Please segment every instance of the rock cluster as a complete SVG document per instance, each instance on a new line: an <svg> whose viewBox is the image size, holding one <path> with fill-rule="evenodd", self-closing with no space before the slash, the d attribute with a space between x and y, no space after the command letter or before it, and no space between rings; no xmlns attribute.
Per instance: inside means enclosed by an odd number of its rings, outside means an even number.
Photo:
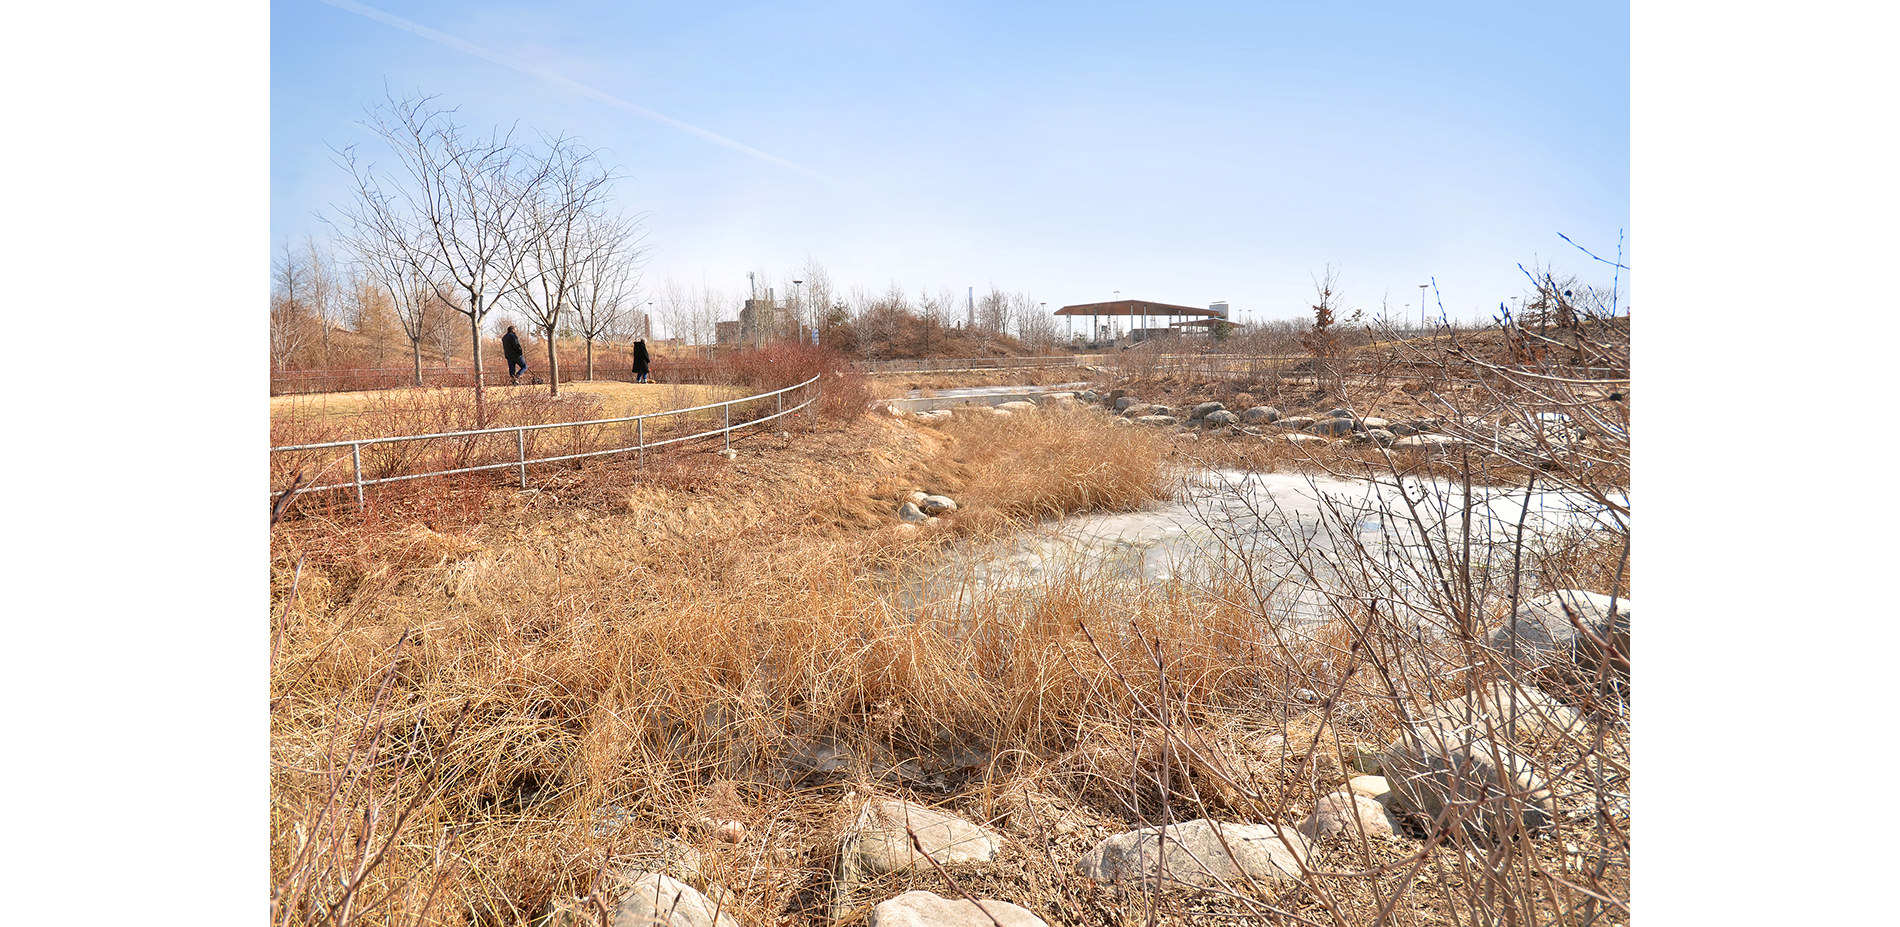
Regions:
<svg viewBox="0 0 1900 927"><path fill-rule="evenodd" d="M1146 402L1122 389L1103 394L1087 391L1075 395L1078 401L1099 404L1117 416L1117 423L1202 430L1190 433L1235 437L1241 435L1292 444L1320 444L1336 438L1402 449L1440 450L1460 443L1458 439L1436 432L1442 423L1425 418L1401 423L1375 416L1358 416L1347 409L1337 407L1320 416L1287 416L1278 408L1256 404L1236 412L1218 401L1202 401L1185 407L1185 415L1165 405Z"/></svg>

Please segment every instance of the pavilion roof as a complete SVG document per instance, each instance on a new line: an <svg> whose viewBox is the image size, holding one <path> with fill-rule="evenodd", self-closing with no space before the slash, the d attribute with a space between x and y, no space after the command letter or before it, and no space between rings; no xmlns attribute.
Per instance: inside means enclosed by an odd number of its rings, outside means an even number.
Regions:
<svg viewBox="0 0 1900 927"><path fill-rule="evenodd" d="M1110 302L1070 305L1057 310L1053 315L1064 316L1170 316L1216 317L1218 313L1209 309L1166 304L1139 300L1120 300Z"/></svg>

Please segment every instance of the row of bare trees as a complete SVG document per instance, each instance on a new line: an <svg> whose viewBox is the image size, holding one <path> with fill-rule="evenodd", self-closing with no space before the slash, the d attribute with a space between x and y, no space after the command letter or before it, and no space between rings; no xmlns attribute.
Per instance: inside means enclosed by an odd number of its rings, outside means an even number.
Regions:
<svg viewBox="0 0 1900 927"><path fill-rule="evenodd" d="M592 376L593 343L617 332L634 307L644 249L639 220L614 211L611 190L619 174L575 138L557 135L518 140L513 129L473 133L457 122L454 111L426 96L392 97L371 109L364 124L384 141L392 160L379 164L353 145L339 150L339 162L351 173L355 196L332 223L367 277L388 294L396 317L411 346L417 385L421 383L421 351L436 314L453 311L465 317L474 368L477 422L484 422L482 320L501 305L524 315L547 343L550 392L559 394L555 332L569 323L587 343L588 377Z"/></svg>

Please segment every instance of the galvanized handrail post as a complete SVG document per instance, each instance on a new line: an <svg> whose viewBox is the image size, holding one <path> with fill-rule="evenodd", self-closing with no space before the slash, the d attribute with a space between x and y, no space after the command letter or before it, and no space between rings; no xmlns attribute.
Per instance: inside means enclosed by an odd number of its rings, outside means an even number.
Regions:
<svg viewBox="0 0 1900 927"><path fill-rule="evenodd" d="M525 443L525 428L517 428L517 435L518 463L521 489L527 489Z"/></svg>
<svg viewBox="0 0 1900 927"><path fill-rule="evenodd" d="M358 509L362 510L365 506L365 500L360 452L361 443L352 443L351 447L355 486L358 505Z"/></svg>
<svg viewBox="0 0 1900 927"><path fill-rule="evenodd" d="M724 433L725 449L730 451L730 441L731 423L730 419L731 403L729 401L723 405L724 419Z"/></svg>
<svg viewBox="0 0 1900 927"><path fill-rule="evenodd" d="M644 417L636 419L636 427L638 452L637 459L637 466L643 468L644 464Z"/></svg>

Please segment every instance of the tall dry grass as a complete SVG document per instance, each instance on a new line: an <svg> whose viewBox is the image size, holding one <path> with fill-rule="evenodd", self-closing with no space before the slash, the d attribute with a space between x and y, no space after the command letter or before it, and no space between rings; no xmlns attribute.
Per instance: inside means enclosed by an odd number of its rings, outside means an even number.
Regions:
<svg viewBox="0 0 1900 927"><path fill-rule="evenodd" d="M1474 645L1473 631L1499 619L1494 554L1474 562L1446 537L1442 572L1398 575L1374 551L1305 549L1277 574L1239 568L1201 586L1128 587L1079 565L1029 588L996 589L964 606L907 596L920 566L953 539L976 545L1042 516L1137 507L1167 493L1169 448L1154 430L1110 427L1098 412L1058 408L1015 417L963 416L919 434L909 456L855 436L810 486L763 493L757 485L680 470L663 479L599 473L606 481L523 498L465 487L463 507L427 524L373 511L280 525L273 539L272 802L273 920L282 923L530 923L565 900L600 898L622 868L661 864L670 839L702 849L744 923L830 923L833 837L864 794L898 794L942 804L1010 831L1029 848L1012 866L991 891L1077 923L1118 923L1133 911L1185 916L1174 896L1076 884L1065 868L1091 841L1119 828L1206 815L1290 824L1438 700L1509 681ZM1339 838L1322 843L1298 886L1270 896L1203 900L1242 923L1603 923L1627 897L1627 815L1606 807L1628 788L1626 705L1610 702L1585 730L1520 746L1563 791L1558 836L1483 845L1460 839L1456 820L1421 845ZM948 531L808 531L851 505L890 510L908 485L951 493L963 506ZM1598 589L1620 551L1600 538L1532 552L1523 566L1546 582ZM1324 626L1295 631L1274 605L1275 586L1323 570L1349 578ZM1425 640L1387 606L1396 599L1453 632ZM740 820L747 836L727 846L709 823Z"/></svg>

